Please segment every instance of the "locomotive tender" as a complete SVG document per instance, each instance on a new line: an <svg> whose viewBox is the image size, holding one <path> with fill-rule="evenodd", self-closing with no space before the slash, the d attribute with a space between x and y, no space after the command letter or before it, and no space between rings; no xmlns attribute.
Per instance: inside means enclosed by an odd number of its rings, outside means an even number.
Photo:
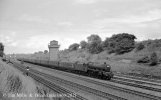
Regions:
<svg viewBox="0 0 161 100"><path fill-rule="evenodd" d="M105 64L99 65L95 65L88 63L89 64L82 63L84 64L78 63L63 62L57 61L42 60L32 59L22 58L18 58L19 61L22 61L34 64L41 65L45 67L57 69L62 70L66 70L77 73L82 74L82 73L88 75L98 77L102 79L105 79L110 80L113 76L114 75L112 71L111 72L111 68L110 65Z"/></svg>

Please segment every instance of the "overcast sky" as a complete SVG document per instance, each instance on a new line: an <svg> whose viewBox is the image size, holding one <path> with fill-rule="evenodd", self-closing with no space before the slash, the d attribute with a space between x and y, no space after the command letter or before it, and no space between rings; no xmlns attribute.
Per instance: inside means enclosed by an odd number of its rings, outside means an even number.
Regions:
<svg viewBox="0 0 161 100"><path fill-rule="evenodd" d="M92 34L98 34L103 40L107 37L109 37L113 34L121 33L125 32L127 33L134 34L137 38L137 40L153 39L157 38L161 38L161 0L0 0L0 40L5 46L5 53L32 53L38 51L42 51L46 49L48 50L48 43L52 40L57 40L61 46L60 49L67 48L70 44L74 43L78 43L82 40L86 40L86 37Z"/></svg>

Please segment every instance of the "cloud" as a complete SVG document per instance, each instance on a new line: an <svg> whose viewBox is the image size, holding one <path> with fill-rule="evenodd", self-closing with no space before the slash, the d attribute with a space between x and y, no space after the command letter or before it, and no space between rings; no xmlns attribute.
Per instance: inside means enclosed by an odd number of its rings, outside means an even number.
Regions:
<svg viewBox="0 0 161 100"><path fill-rule="evenodd" d="M110 28L119 26L122 27L122 25L129 26L145 27L146 27L149 22L154 22L152 21L156 22L158 19L158 21L161 20L161 9L154 9L140 15L124 15L117 17L107 18L95 20L93 23L98 29L102 29L106 27L110 27Z"/></svg>
<svg viewBox="0 0 161 100"><path fill-rule="evenodd" d="M15 47L19 45L18 44L17 42L11 42L13 43L9 44L9 46Z"/></svg>
<svg viewBox="0 0 161 100"><path fill-rule="evenodd" d="M47 19L43 18L39 16L34 16L26 14L22 14L24 15L20 16L18 20L22 21L31 22L45 23L49 23L50 21Z"/></svg>
<svg viewBox="0 0 161 100"><path fill-rule="evenodd" d="M42 51L46 49L48 49L48 45L50 42L50 41L54 40L58 41L58 42L60 45L60 49L63 49L68 48L69 44L70 46L71 44L76 42L76 40L72 38L66 37L60 38L53 34L47 35L43 34L45 35L37 35L29 37L26 41L22 41L24 42L22 43L26 45L21 45L23 49L24 48L32 50L32 52Z"/></svg>
<svg viewBox="0 0 161 100"><path fill-rule="evenodd" d="M60 48L61 50L66 48L66 49L72 44L77 42L77 40L73 38L67 37L62 39L59 41L59 42L61 46Z"/></svg>
<svg viewBox="0 0 161 100"><path fill-rule="evenodd" d="M2 13L0 26L0 37L1 35L0 41L3 41L6 46L15 47L15 53L19 48L19 52L33 52L41 50L48 49L47 44L52 40L58 40L61 45L60 49L68 48L69 45L76 42L77 43L84 39L91 34L99 34L103 38L111 35L114 33L126 32L133 33L138 33L137 37L144 38L159 37L160 34L154 36L154 34L160 32L161 23L161 19L160 0L153 1L151 0L101 0L52 0L47 1L41 0L37 0L33 2L31 0L23 2L20 0L12 1L14 2L7 3L3 5L5 10L2 10ZM8 52L13 52L13 49L8 49ZM147 33L153 33L153 34L147 36Z"/></svg>
<svg viewBox="0 0 161 100"><path fill-rule="evenodd" d="M100 0L74 0L77 2L75 3L84 4L92 4L98 2Z"/></svg>
<svg viewBox="0 0 161 100"><path fill-rule="evenodd" d="M61 26L72 26L74 24L71 22L65 21L67 22L59 22L58 25Z"/></svg>
<svg viewBox="0 0 161 100"><path fill-rule="evenodd" d="M0 36L0 42L1 42L6 46L4 47L9 46L16 47L18 45L18 41L14 40L16 39L14 38L16 33L14 32L12 32L7 34L5 33L1 33Z"/></svg>
<svg viewBox="0 0 161 100"><path fill-rule="evenodd" d="M55 33L41 34L43 33L39 34L29 35L24 37L24 35L19 34L15 32L7 32L9 33L4 33L2 34L1 32L0 37L0 42L2 42L5 46L5 53L35 53L33 52L48 50L48 43L49 45L50 41L55 40L59 42L60 46L60 50L70 47L68 46L70 45L77 42L77 39L71 37L67 35L64 36L66 37L57 37L57 34L60 34L62 33L57 33L56 35Z"/></svg>
<svg viewBox="0 0 161 100"><path fill-rule="evenodd" d="M48 44L51 40L56 39L56 40L58 39L54 36L50 35L49 37L49 35L45 35L39 34L41 35L36 35L29 37L27 41L26 42L25 40L26 44L24 48L29 48L37 50L39 50L43 49L48 48Z"/></svg>

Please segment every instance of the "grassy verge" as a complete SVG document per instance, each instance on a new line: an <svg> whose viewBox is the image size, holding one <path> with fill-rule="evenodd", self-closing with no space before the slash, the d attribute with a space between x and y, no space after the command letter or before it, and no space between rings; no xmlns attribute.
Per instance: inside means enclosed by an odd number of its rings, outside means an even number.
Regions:
<svg viewBox="0 0 161 100"><path fill-rule="evenodd" d="M34 92L34 87L35 87L33 82L31 82L33 81L29 79L22 75L21 74L19 71L13 68L9 65L5 63L0 60L0 73L1 71L0 76L0 89L3 94L1 98L5 99L14 100L21 100L23 98L23 100L26 100L24 99L28 100L26 99L28 98L18 97L19 98L15 97L13 97L17 94L23 93L24 94L28 94ZM36 100L36 99L31 98L31 99Z"/></svg>
<svg viewBox="0 0 161 100"><path fill-rule="evenodd" d="M54 92L48 88L43 85L42 85L39 83L35 82L32 78L28 77L18 70L12 67L12 66L1 61L1 58L0 61L0 100L58 100L58 98L41 97L39 97L48 93L48 94L52 94L56 93ZM59 100L63 100L61 99L59 98Z"/></svg>

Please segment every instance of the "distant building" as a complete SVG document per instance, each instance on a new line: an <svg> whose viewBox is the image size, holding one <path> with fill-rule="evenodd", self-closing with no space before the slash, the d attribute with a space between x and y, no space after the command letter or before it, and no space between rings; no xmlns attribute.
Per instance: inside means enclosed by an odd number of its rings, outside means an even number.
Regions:
<svg viewBox="0 0 161 100"><path fill-rule="evenodd" d="M50 61L54 61L58 60L58 54L60 45L58 45L58 41L53 40L52 42L51 40L48 46L49 50L49 59Z"/></svg>

